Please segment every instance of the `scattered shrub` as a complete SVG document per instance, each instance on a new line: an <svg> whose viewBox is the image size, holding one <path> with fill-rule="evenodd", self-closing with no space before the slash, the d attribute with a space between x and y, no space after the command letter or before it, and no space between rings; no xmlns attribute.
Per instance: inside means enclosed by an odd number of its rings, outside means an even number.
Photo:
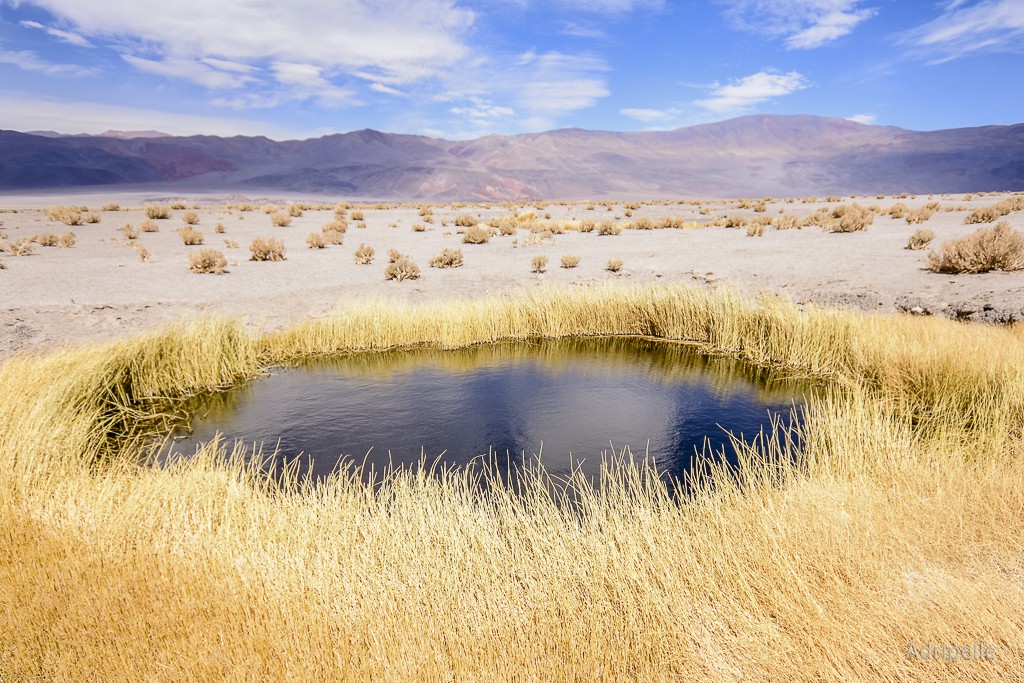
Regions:
<svg viewBox="0 0 1024 683"><path fill-rule="evenodd" d="M195 225L199 223L199 216L197 212L189 210L182 214L182 219L186 224L191 225Z"/></svg>
<svg viewBox="0 0 1024 683"><path fill-rule="evenodd" d="M656 227L654 222L650 218L646 217L639 217L632 223L630 227L637 230L651 230Z"/></svg>
<svg viewBox="0 0 1024 683"><path fill-rule="evenodd" d="M351 212L350 216L353 221L361 222L365 221L364 212L360 210L356 210Z"/></svg>
<svg viewBox="0 0 1024 683"><path fill-rule="evenodd" d="M763 236L765 229L765 225L761 223L751 223L747 228L746 235L749 237L758 237Z"/></svg>
<svg viewBox="0 0 1024 683"><path fill-rule="evenodd" d="M412 231L415 232L422 232L426 231L426 228L424 224L420 223L416 223L412 225Z"/></svg>
<svg viewBox="0 0 1024 683"><path fill-rule="evenodd" d="M187 204L182 201L175 201L170 204L170 208L174 210L182 210L187 208Z"/></svg>
<svg viewBox="0 0 1024 683"><path fill-rule="evenodd" d="M189 246L202 245L204 241L204 237L203 233L191 227L185 227L178 230L178 233L183 241L184 244Z"/></svg>
<svg viewBox="0 0 1024 683"><path fill-rule="evenodd" d="M354 251L355 263L359 265L367 265L371 264L375 254L374 250L371 246L364 244L360 244L360 246Z"/></svg>
<svg viewBox="0 0 1024 683"><path fill-rule="evenodd" d="M608 260L606 267L606 271L607 270L613 273L617 273L621 271L624 263L622 259L618 258L613 258Z"/></svg>
<svg viewBox="0 0 1024 683"><path fill-rule="evenodd" d="M293 204L288 207L288 215L291 217L303 217L304 212L301 206Z"/></svg>
<svg viewBox="0 0 1024 683"><path fill-rule="evenodd" d="M582 233L588 233L592 232L596 229L597 225L597 221L590 219L585 219L580 222L578 227L578 231Z"/></svg>
<svg viewBox="0 0 1024 683"><path fill-rule="evenodd" d="M1024 210L1024 196L1018 195L1000 201L991 206L985 207L981 207L972 211L965 219L965 224L985 223L994 221L1001 217L1018 210Z"/></svg>
<svg viewBox="0 0 1024 683"><path fill-rule="evenodd" d="M215 233L219 234L223 234L227 231L223 223L218 222L215 227Z"/></svg>
<svg viewBox="0 0 1024 683"><path fill-rule="evenodd" d="M225 239L224 241L226 248L231 249L236 249L240 247L237 241Z"/></svg>
<svg viewBox="0 0 1024 683"><path fill-rule="evenodd" d="M220 251L210 248L192 252L189 254L190 266L191 271L198 274L221 274L226 271L227 261L225 257Z"/></svg>
<svg viewBox="0 0 1024 683"><path fill-rule="evenodd" d="M408 279L418 279L420 276L420 268L413 262L409 256L395 252L390 256L389 263L385 269L385 278L389 280L402 281Z"/></svg>
<svg viewBox="0 0 1024 683"><path fill-rule="evenodd" d="M60 235L57 242L58 246L62 248L69 248L73 247L76 243L76 234L73 232L67 232Z"/></svg>
<svg viewBox="0 0 1024 683"><path fill-rule="evenodd" d="M1003 221L992 227L983 227L966 236L948 241L942 244L939 250L930 252L928 258L928 268L936 272L945 273L982 273L995 270L1010 271L1024 269L1024 235L1017 231L1012 230L1008 222Z"/></svg>
<svg viewBox="0 0 1024 683"><path fill-rule="evenodd" d="M44 233L36 236L35 241L42 247L53 247L57 245L58 241L58 236L53 233Z"/></svg>
<svg viewBox="0 0 1024 683"><path fill-rule="evenodd" d="M334 220L330 221L322 226L322 232L334 231L343 234L347 231L348 223L344 218L335 218Z"/></svg>
<svg viewBox="0 0 1024 683"><path fill-rule="evenodd" d="M464 258L462 250L445 248L440 255L436 256L430 260L430 266L436 268L454 268L462 266Z"/></svg>
<svg viewBox="0 0 1024 683"><path fill-rule="evenodd" d="M76 226L81 225L86 222L82 207L56 206L47 210L46 215L48 220L60 222L70 226Z"/></svg>
<svg viewBox="0 0 1024 683"><path fill-rule="evenodd" d="M147 218L155 220L169 219L171 214L169 207L157 204L153 204L145 206L144 211Z"/></svg>
<svg viewBox="0 0 1024 683"><path fill-rule="evenodd" d="M250 249L251 255L250 260L255 261L284 261L285 248L282 240L274 238L268 238L256 237L250 245Z"/></svg>
<svg viewBox="0 0 1024 683"><path fill-rule="evenodd" d="M126 224L119 229L125 237L129 240L133 240L137 239L140 233L139 229L131 224ZM189 244L188 241L184 243ZM201 240L200 242L197 244L201 244Z"/></svg>
<svg viewBox="0 0 1024 683"><path fill-rule="evenodd" d="M574 268L578 266L580 262L580 257L577 255L563 255L561 258L561 267L567 269Z"/></svg>
<svg viewBox="0 0 1024 683"><path fill-rule="evenodd" d="M849 205L841 204L831 209L825 208L819 210L807 217L804 222L805 225L818 225L829 232L838 233L846 233L866 230L873 222L874 214L861 205L855 203Z"/></svg>
<svg viewBox="0 0 1024 683"><path fill-rule="evenodd" d="M282 213L276 212L271 214L271 221L274 226L279 227L288 227L291 223L291 217Z"/></svg>
<svg viewBox="0 0 1024 683"><path fill-rule="evenodd" d="M459 227L469 228L477 225L478 221L475 217L469 214L458 214L454 220L454 224Z"/></svg>
<svg viewBox="0 0 1024 683"><path fill-rule="evenodd" d="M117 212L121 210L120 204L114 203L109 203L102 207L101 211L106 212Z"/></svg>
<svg viewBox="0 0 1024 683"><path fill-rule="evenodd" d="M326 247L327 243L323 233L315 232L310 232L305 240L310 249L322 249Z"/></svg>
<svg viewBox="0 0 1024 683"><path fill-rule="evenodd" d="M532 272L536 273L540 273L545 272L546 267L548 263L548 257L543 255L536 255L532 260Z"/></svg>
<svg viewBox="0 0 1024 683"><path fill-rule="evenodd" d="M324 239L328 244L335 245L341 245L343 242L344 233L339 231L330 229L324 229L322 232Z"/></svg>
<svg viewBox="0 0 1024 683"><path fill-rule="evenodd" d="M478 244L487 243L490 238L490 231L475 224L475 223L467 229L463 236L463 243L472 244Z"/></svg>
<svg viewBox="0 0 1024 683"><path fill-rule="evenodd" d="M610 235L618 235L622 233L623 229L621 224L608 220L603 220L597 227L597 233L599 236Z"/></svg>
<svg viewBox="0 0 1024 683"><path fill-rule="evenodd" d="M928 229L918 229L911 235L905 248L909 250L921 250L928 246L935 237L935 233Z"/></svg>
<svg viewBox="0 0 1024 683"><path fill-rule="evenodd" d="M906 217L907 224L918 224L928 221L942 206L937 202L932 202L909 212Z"/></svg>
<svg viewBox="0 0 1024 683"><path fill-rule="evenodd" d="M151 233L159 231L159 225L155 221L151 220L146 220L140 224L139 228L144 232Z"/></svg>

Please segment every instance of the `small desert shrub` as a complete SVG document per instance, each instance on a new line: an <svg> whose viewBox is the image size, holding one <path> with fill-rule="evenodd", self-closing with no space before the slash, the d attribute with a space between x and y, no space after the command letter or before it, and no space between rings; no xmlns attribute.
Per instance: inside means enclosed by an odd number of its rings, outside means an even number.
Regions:
<svg viewBox="0 0 1024 683"><path fill-rule="evenodd" d="M454 220L454 224L459 227L469 228L477 225L478 221L475 217L469 214L458 214Z"/></svg>
<svg viewBox="0 0 1024 683"><path fill-rule="evenodd" d="M578 266L580 262L580 257L577 255L563 255L561 258L561 267L567 269L574 268Z"/></svg>
<svg viewBox="0 0 1024 683"><path fill-rule="evenodd" d="M178 230L178 233L184 244L189 246L202 245L204 241L204 237L203 233L191 227L185 227Z"/></svg>
<svg viewBox="0 0 1024 683"><path fill-rule="evenodd" d="M906 222L909 224L919 224L925 222L931 218L941 207L938 202L932 202L909 212L906 216Z"/></svg>
<svg viewBox="0 0 1024 683"><path fill-rule="evenodd" d="M133 240L137 239L140 233L139 229L131 224L126 224L119 229L125 237L125 238L129 240ZM187 241L186 244L190 244ZM198 243L201 244L201 241Z"/></svg>
<svg viewBox="0 0 1024 683"><path fill-rule="evenodd" d="M159 231L159 225L155 221L151 220L146 220L140 224L140 228L142 232L150 233Z"/></svg>
<svg viewBox="0 0 1024 683"><path fill-rule="evenodd" d="M622 233L623 229L621 224L608 220L604 220L597 227L597 233L599 236L610 235L618 235Z"/></svg>
<svg viewBox="0 0 1024 683"><path fill-rule="evenodd" d="M49 208L46 213L47 219L63 223L70 226L76 226L81 225L86 221L81 207L59 206Z"/></svg>
<svg viewBox="0 0 1024 683"><path fill-rule="evenodd" d="M616 273L620 272L622 268L624 263L622 259L618 258L613 258L608 260L606 268L609 272Z"/></svg>
<svg viewBox="0 0 1024 683"><path fill-rule="evenodd" d="M515 235L519 228L517 220L513 218L504 218L496 221L496 226L499 232L503 236L508 236Z"/></svg>
<svg viewBox="0 0 1024 683"><path fill-rule="evenodd" d="M324 229L322 232L324 240L329 244L334 245L340 245L343 243L344 233L336 230L328 229Z"/></svg>
<svg viewBox="0 0 1024 683"><path fill-rule="evenodd" d="M322 249L326 247L327 243L323 233L311 232L306 239L307 246L311 249Z"/></svg>
<svg viewBox="0 0 1024 683"><path fill-rule="evenodd" d="M396 253L390 255L389 262L385 269L385 278L389 280L402 281L408 279L418 279L420 276L420 268L405 254Z"/></svg>
<svg viewBox="0 0 1024 683"><path fill-rule="evenodd" d="M935 272L946 273L982 273L996 270L1011 271L1024 269L1024 234L1011 229L1009 222L1003 221L992 227L983 227L966 236L948 241L942 244L938 251L929 252L928 267Z"/></svg>
<svg viewBox="0 0 1024 683"><path fill-rule="evenodd" d="M0 261L0 270L6 269L7 268L6 264L2 261Z"/></svg>
<svg viewBox="0 0 1024 683"><path fill-rule="evenodd" d="M147 218L155 220L162 219L169 219L171 214L169 207L157 204L153 204L145 206L144 211Z"/></svg>
<svg viewBox="0 0 1024 683"><path fill-rule="evenodd" d="M828 231L835 233L846 233L865 230L873 223L874 215L867 208L855 203L850 205L842 204L830 209L822 208L805 218L803 222L804 225L817 225Z"/></svg>
<svg viewBox="0 0 1024 683"><path fill-rule="evenodd" d="M197 212L189 210L182 214L182 219L186 224L191 225L195 225L199 223L199 216Z"/></svg>
<svg viewBox="0 0 1024 683"><path fill-rule="evenodd" d="M237 241L225 239L224 241L226 248L231 249L236 249L240 247Z"/></svg>
<svg viewBox="0 0 1024 683"><path fill-rule="evenodd" d="M251 255L250 260L255 261L284 261L285 248L282 240L274 238L268 238L256 237L250 245L250 249Z"/></svg>
<svg viewBox="0 0 1024 683"><path fill-rule="evenodd" d="M175 201L170 204L170 208L174 210L182 210L187 208L187 204L182 201Z"/></svg>
<svg viewBox="0 0 1024 683"><path fill-rule="evenodd" d="M367 265L371 264L375 254L375 250L370 246L365 244L361 244L354 252L355 263L359 265Z"/></svg>
<svg viewBox="0 0 1024 683"><path fill-rule="evenodd" d="M117 212L121 210L120 204L114 203L109 203L102 207L101 211L106 212Z"/></svg>
<svg viewBox="0 0 1024 683"><path fill-rule="evenodd" d="M224 272L227 266L227 261L223 253L217 250L209 248L189 253L190 271L199 274L220 274Z"/></svg>
<svg viewBox="0 0 1024 683"><path fill-rule="evenodd" d="M971 212L965 219L965 224L970 224L992 222L999 218L1015 211L1024 210L1024 196L1019 195L1002 200L991 206L978 208Z"/></svg>
<svg viewBox="0 0 1024 683"><path fill-rule="evenodd" d="M428 206L424 206L420 208L418 213L420 217L424 217L432 215L432 208Z"/></svg>
<svg viewBox="0 0 1024 683"><path fill-rule="evenodd" d="M279 227L288 227L291 223L291 217L282 213L276 212L271 214L271 221L274 226Z"/></svg>
<svg viewBox="0 0 1024 683"><path fill-rule="evenodd" d="M728 228L739 228L746 227L749 223L747 218L740 216L735 215L724 218L721 226Z"/></svg>
<svg viewBox="0 0 1024 683"><path fill-rule="evenodd" d="M227 231L223 223L218 222L215 227L215 233L219 234L223 234Z"/></svg>
<svg viewBox="0 0 1024 683"><path fill-rule="evenodd" d="M453 249L445 248L440 255L435 257L430 260L430 266L436 268L454 268L462 266L464 261L463 252L458 249Z"/></svg>
<svg viewBox="0 0 1024 683"><path fill-rule="evenodd" d="M293 204L288 207L288 215L291 217L303 217L304 212L301 206Z"/></svg>
<svg viewBox="0 0 1024 683"><path fill-rule="evenodd" d="M543 255L536 255L532 260L532 272L536 273L540 273L544 272L548 263L548 257Z"/></svg>
<svg viewBox="0 0 1024 683"><path fill-rule="evenodd" d="M44 233L37 236L35 239L38 244L43 247L53 247L57 245L58 241L58 236L53 233Z"/></svg>
<svg viewBox="0 0 1024 683"><path fill-rule="evenodd" d="M412 231L415 232L422 232L426 231L426 226L421 223L416 223L412 225Z"/></svg>
<svg viewBox="0 0 1024 683"><path fill-rule="evenodd" d="M359 222L361 221L365 221L364 212L360 210L356 210L351 212L350 216L351 220Z"/></svg>
<svg viewBox="0 0 1024 683"><path fill-rule="evenodd" d="M490 231L484 228L474 224L467 228L463 236L463 243L472 244L480 244L487 243L490 238Z"/></svg>
<svg viewBox="0 0 1024 683"><path fill-rule="evenodd" d="M590 219L585 219L580 222L578 227L578 231L582 233L588 233L592 232L596 229L597 225L597 221Z"/></svg>
<svg viewBox="0 0 1024 683"><path fill-rule="evenodd" d="M922 228L917 230L911 235L905 248L909 250L921 250L928 246L935 237L935 233L931 230Z"/></svg>
<svg viewBox="0 0 1024 683"><path fill-rule="evenodd" d="M337 218L331 221L330 221L322 226L322 232L334 231L343 234L347 231L348 223L344 218Z"/></svg>
<svg viewBox="0 0 1024 683"><path fill-rule="evenodd" d="M765 229L765 225L761 223L753 223L748 225L746 233L747 237L758 237L763 236Z"/></svg>
<svg viewBox="0 0 1024 683"><path fill-rule="evenodd" d="M76 234L73 232L68 232L61 234L58 238L57 243L59 247L64 248L70 248L74 246L76 242Z"/></svg>
<svg viewBox="0 0 1024 683"><path fill-rule="evenodd" d="M639 217L632 223L630 227L637 230L652 230L656 227L654 222L649 217Z"/></svg>

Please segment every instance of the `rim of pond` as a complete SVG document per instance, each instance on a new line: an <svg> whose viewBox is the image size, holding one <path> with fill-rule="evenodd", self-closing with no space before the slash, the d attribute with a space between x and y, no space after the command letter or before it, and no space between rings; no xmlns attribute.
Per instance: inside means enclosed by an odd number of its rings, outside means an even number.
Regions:
<svg viewBox="0 0 1024 683"><path fill-rule="evenodd" d="M473 463L504 477L540 463L550 475L563 476L576 469L595 479L603 458L616 459L627 446L637 462L648 458L664 479L680 479L692 468L696 454L736 465L736 453L726 429L748 441L762 431L770 433L773 419L790 425L801 422L800 406L822 386L816 380L726 357L708 355L690 343L636 336L588 336L499 341L448 350L426 345L378 351L354 351L271 368L266 375L228 390L184 399L177 411L183 418L175 423L152 462L160 466L195 453L195 448L221 432L229 448L237 439L253 447L263 441L265 464L273 476L293 467L292 474L319 480L345 466L360 468L359 478L376 481L388 468L462 468Z"/></svg>

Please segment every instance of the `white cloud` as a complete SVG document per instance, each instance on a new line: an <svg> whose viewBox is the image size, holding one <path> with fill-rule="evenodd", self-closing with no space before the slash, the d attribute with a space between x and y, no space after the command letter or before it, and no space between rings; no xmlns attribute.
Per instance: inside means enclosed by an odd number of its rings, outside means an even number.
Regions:
<svg viewBox="0 0 1024 683"><path fill-rule="evenodd" d="M727 7L725 15L735 27L741 30L782 38L788 49L811 49L821 47L852 32L857 25L877 14L877 9L861 7L863 0L718 0Z"/></svg>
<svg viewBox="0 0 1024 683"><path fill-rule="evenodd" d="M450 112L458 116L467 118L473 123L477 125L488 125L497 119L506 118L515 116L514 110L509 107L496 105L478 98L471 98L472 106L466 107L454 107L450 109Z"/></svg>
<svg viewBox="0 0 1024 683"><path fill-rule="evenodd" d="M793 71L786 73L776 73L768 71L762 71L724 85L717 84L711 89L710 97L695 101L696 105L715 113L728 115L739 114L756 105L775 97L783 96L808 87L809 83L800 73Z"/></svg>
<svg viewBox="0 0 1024 683"><path fill-rule="evenodd" d="M42 59L34 52L27 50L0 52L0 63L10 64L27 71L42 73L48 76L71 76L75 77L90 76L96 76L101 72L97 69L70 64L60 64L52 63Z"/></svg>
<svg viewBox="0 0 1024 683"><path fill-rule="evenodd" d="M396 88L375 82L369 85L370 90L380 93L401 97L408 97L408 93L402 91Z"/></svg>
<svg viewBox="0 0 1024 683"><path fill-rule="evenodd" d="M623 108L618 112L622 115L646 123L653 123L670 121L678 115L679 111L675 109L671 109L663 110L647 108Z"/></svg>
<svg viewBox="0 0 1024 683"><path fill-rule="evenodd" d="M259 0L136 0L127 3L122 0L0 0L1 3L32 4L43 8L82 35L150 46L161 61L184 62L215 58L248 65L262 61L294 62L351 71L363 70L380 76L372 80L394 84L420 79L455 63L467 52L460 38L473 24L475 13L457 6L455 0L292 0L288 2L266 2Z"/></svg>
<svg viewBox="0 0 1024 683"><path fill-rule="evenodd" d="M30 21L26 20L20 22L22 26L45 31L48 34L64 42L81 47L94 47L91 43L79 34L47 26L35 21Z"/></svg>
<svg viewBox="0 0 1024 683"><path fill-rule="evenodd" d="M185 79L199 84L211 89L232 89L240 87L252 79L242 75L237 71L230 72L214 68L206 61L202 61L186 59L170 59L154 60L126 54L121 56L126 62L140 71L166 77Z"/></svg>
<svg viewBox="0 0 1024 683"><path fill-rule="evenodd" d="M972 4L962 1L950 3L939 17L904 34L903 43L913 45L934 58L937 63L980 52L1024 52L1024 0L985 0Z"/></svg>
<svg viewBox="0 0 1024 683"><path fill-rule="evenodd" d="M873 114L866 114L858 114L847 117L847 120L866 125L871 125L875 123L877 119L877 116Z"/></svg>
<svg viewBox="0 0 1024 683"><path fill-rule="evenodd" d="M595 57L550 52L541 55L531 54L530 58L521 63L522 69L517 73L508 74L508 83L512 85L515 100L520 107L535 115L558 116L589 107L610 94L602 74L608 67L604 61Z"/></svg>
<svg viewBox="0 0 1024 683"><path fill-rule="evenodd" d="M177 113L134 107L127 107L88 101L63 100L19 92L0 91L0 117L5 127L15 130L53 130L65 132L97 134L110 130L159 130L166 133L179 135L207 134L228 136L235 135L265 135L277 139L290 139L308 136L309 131L290 131L268 124L239 118L215 117Z"/></svg>

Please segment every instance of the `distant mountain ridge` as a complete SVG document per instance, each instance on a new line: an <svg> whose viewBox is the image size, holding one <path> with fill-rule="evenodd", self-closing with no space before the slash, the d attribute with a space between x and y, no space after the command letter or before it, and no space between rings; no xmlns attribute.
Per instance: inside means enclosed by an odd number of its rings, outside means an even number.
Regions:
<svg viewBox="0 0 1024 683"><path fill-rule="evenodd" d="M110 132L97 136L38 135L0 130L0 190L16 190L145 185L192 190L244 192L281 191L371 198L444 201L602 198L788 196L911 192L936 193L1024 190L1024 124L916 132L893 127L865 125L842 119L807 116L758 115L661 132L624 133L571 129L461 141L364 130L312 139L276 142L264 137L170 136L153 131Z"/></svg>

